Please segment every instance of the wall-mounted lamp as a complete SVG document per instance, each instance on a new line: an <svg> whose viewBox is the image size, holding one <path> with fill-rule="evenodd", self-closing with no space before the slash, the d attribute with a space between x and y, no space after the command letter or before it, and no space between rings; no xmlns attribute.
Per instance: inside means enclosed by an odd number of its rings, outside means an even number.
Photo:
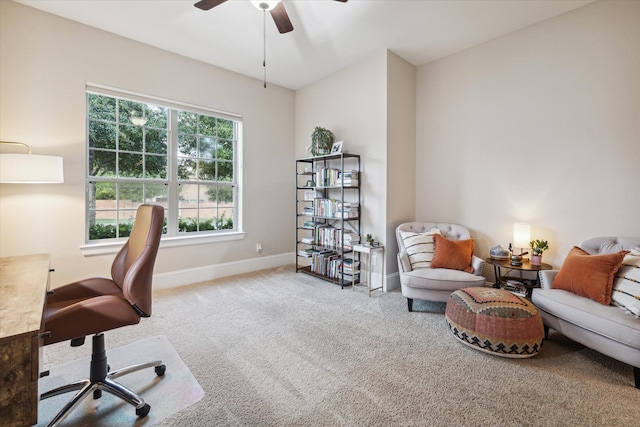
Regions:
<svg viewBox="0 0 640 427"><path fill-rule="evenodd" d="M513 251L511 258L511 264L515 266L522 265L522 257L528 253L523 251L523 249L529 247L530 237L530 224L526 223L514 223L513 228ZM515 254L515 249L520 247L520 254Z"/></svg>
<svg viewBox="0 0 640 427"><path fill-rule="evenodd" d="M58 156L36 155L31 153L31 148L26 144L18 142L10 142L0 141L0 144L18 145L25 148L28 153L0 153L0 183L28 184L51 183L64 183L63 168L63 158Z"/></svg>

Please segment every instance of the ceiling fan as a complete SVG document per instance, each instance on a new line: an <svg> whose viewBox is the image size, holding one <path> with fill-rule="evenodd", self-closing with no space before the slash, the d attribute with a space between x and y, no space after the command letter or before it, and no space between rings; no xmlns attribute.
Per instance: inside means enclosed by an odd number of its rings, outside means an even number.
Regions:
<svg viewBox="0 0 640 427"><path fill-rule="evenodd" d="M283 4L280 0L251 0L251 3L259 9L265 11L269 11L278 29L281 34L288 33L294 29ZM227 1L228 0L201 0L194 4L194 6L202 10L209 10ZM346 2L349 0L334 0L341 2Z"/></svg>

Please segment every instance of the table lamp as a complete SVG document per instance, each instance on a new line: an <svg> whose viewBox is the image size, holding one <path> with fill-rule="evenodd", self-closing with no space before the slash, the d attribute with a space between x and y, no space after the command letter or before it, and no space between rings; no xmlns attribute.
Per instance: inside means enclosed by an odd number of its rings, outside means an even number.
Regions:
<svg viewBox="0 0 640 427"><path fill-rule="evenodd" d="M523 251L523 249L529 247L530 237L530 224L526 223L514 223L513 230L513 252L516 248L520 248L520 254L516 255L516 254L512 252L511 261L511 265L517 266L522 265L522 257L528 253Z"/></svg>

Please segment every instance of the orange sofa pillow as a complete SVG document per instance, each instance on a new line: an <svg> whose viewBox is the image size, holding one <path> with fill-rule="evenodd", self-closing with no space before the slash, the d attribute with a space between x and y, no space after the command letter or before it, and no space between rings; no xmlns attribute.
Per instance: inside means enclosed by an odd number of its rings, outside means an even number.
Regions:
<svg viewBox="0 0 640 427"><path fill-rule="evenodd" d="M474 269L471 263L474 247L474 239L452 241L440 235L434 234L434 255L431 264L431 268L442 268L460 270L470 273L474 273Z"/></svg>
<svg viewBox="0 0 640 427"><path fill-rule="evenodd" d="M565 290L581 296L589 298L604 305L609 305L611 301L612 287L614 276L622 264L625 255L629 251L624 251L613 253L592 255L575 245L565 259L553 283L551 288Z"/></svg>

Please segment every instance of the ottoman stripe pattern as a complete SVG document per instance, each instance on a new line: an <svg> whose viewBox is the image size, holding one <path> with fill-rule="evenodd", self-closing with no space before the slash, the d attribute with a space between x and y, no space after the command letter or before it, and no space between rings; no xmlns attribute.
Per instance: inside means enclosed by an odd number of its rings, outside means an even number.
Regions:
<svg viewBox="0 0 640 427"><path fill-rule="evenodd" d="M535 306L524 297L520 297L504 290L484 287L471 287L457 290L450 295L446 307L445 317L448 325L454 336L463 343L479 350L499 356L513 358L524 358L534 356L539 352L544 336L544 331L542 319Z"/></svg>

